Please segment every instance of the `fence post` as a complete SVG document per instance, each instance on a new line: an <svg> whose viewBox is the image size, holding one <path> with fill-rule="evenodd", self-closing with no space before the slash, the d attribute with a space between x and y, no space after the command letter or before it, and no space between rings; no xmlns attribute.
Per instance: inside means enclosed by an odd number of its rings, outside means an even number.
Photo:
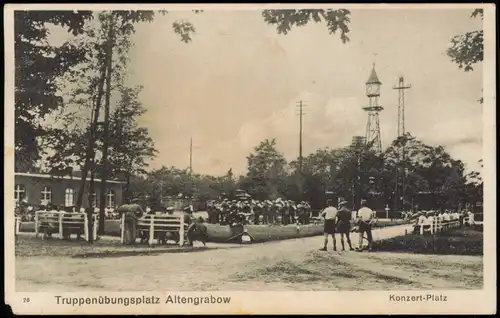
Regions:
<svg viewBox="0 0 500 318"><path fill-rule="evenodd" d="M64 212L59 211L59 237L60 239L63 238L63 222Z"/></svg>
<svg viewBox="0 0 500 318"><path fill-rule="evenodd" d="M97 214L94 218L94 214L92 217L93 217L93 234L92 232L93 237L93 241L97 240L97 234L98 222L99 220Z"/></svg>
<svg viewBox="0 0 500 318"><path fill-rule="evenodd" d="M39 211L35 211L35 237L38 238L39 232Z"/></svg>
<svg viewBox="0 0 500 318"><path fill-rule="evenodd" d="M125 225L125 213L121 213L121 236L120 241L121 239L121 244L124 244Z"/></svg>
<svg viewBox="0 0 500 318"><path fill-rule="evenodd" d="M89 241L88 224L89 220L88 219L88 214L87 216L84 212L83 217L84 215L84 236L86 241Z"/></svg>
<svg viewBox="0 0 500 318"><path fill-rule="evenodd" d="M154 215L150 215L150 224L149 241L149 245L152 246L153 246L154 236Z"/></svg>
<svg viewBox="0 0 500 318"><path fill-rule="evenodd" d="M15 220L15 235L18 235L20 232L20 226L21 220L20 222L20 217L16 217Z"/></svg>
<svg viewBox="0 0 500 318"><path fill-rule="evenodd" d="M184 237L185 233L184 228L184 214L182 213L180 217L180 221L179 236L179 245L181 248L184 244Z"/></svg>

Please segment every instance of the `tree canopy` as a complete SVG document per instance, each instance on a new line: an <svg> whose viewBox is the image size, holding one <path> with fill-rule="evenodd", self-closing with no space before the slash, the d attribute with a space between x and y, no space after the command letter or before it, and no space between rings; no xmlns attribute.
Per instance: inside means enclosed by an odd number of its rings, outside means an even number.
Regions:
<svg viewBox="0 0 500 318"><path fill-rule="evenodd" d="M287 162L279 151L276 141L267 139L258 144L247 158L247 173L237 178L233 178L231 169L226 176L215 177L207 175L191 174L186 170L165 167L148 173L143 182L149 183L149 187L137 186L143 189L142 195L159 198L161 187L163 196L177 197L180 193L189 197L193 196L195 201L203 202L223 195L234 199L236 189L244 190L259 200L272 200L280 197L298 202L304 200L310 202L312 207L318 209L324 207L330 191L336 199L340 197L348 200L350 206L356 208L361 198L366 198L375 209L382 210L387 205L393 209L397 163L393 158L403 145L406 149L405 164L406 172L404 209L408 210L417 206L423 209L438 208L457 208L482 200L482 181L478 172L466 173L464 164L450 156L442 146L429 146L408 134L394 140L384 153L378 154L368 147L364 146L329 149L320 149L304 157L302 171L298 169L297 159Z"/></svg>
<svg viewBox="0 0 500 318"><path fill-rule="evenodd" d="M471 31L460 35L454 36L451 40L451 46L447 51L448 56L452 59L453 62L457 64L460 69L464 69L466 72L474 70L474 65L483 61L483 52L484 48L483 29ZM471 18L479 17L483 20L483 9L476 9L471 13Z"/></svg>

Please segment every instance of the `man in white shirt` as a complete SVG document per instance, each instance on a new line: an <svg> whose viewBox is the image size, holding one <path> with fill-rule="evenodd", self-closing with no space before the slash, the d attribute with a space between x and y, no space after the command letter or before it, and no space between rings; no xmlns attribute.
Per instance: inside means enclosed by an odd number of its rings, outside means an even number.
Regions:
<svg viewBox="0 0 500 318"><path fill-rule="evenodd" d="M425 224L427 219L427 211L422 211L422 213L418 218L417 225L421 226Z"/></svg>
<svg viewBox="0 0 500 318"><path fill-rule="evenodd" d="M446 212L443 214L443 221L445 222L449 222L451 220L450 213L449 215L448 211L444 211Z"/></svg>
<svg viewBox="0 0 500 318"><path fill-rule="evenodd" d="M424 232L427 233L426 231L430 231L432 234L432 228L434 221L434 211L428 211L427 213L427 217L423 225L424 227Z"/></svg>
<svg viewBox="0 0 500 318"><path fill-rule="evenodd" d="M468 226L472 226L474 223L474 214L470 211L467 212Z"/></svg>
<svg viewBox="0 0 500 318"><path fill-rule="evenodd" d="M328 237L330 235L332 236L333 244L333 250L336 251L336 241L335 237L336 227L336 220L338 212L337 208L334 207L332 200L327 200L327 206L320 214L323 219L324 217L324 247L319 250L322 251L327 251Z"/></svg>
<svg viewBox="0 0 500 318"><path fill-rule="evenodd" d="M427 211L423 210L416 213L417 218L414 227L414 234L420 234L420 230L422 226L423 227L426 222L427 218Z"/></svg>
<svg viewBox="0 0 500 318"><path fill-rule="evenodd" d="M357 215L359 222L359 246L357 251L361 252L363 244L363 236L366 232L368 243L368 250L371 251L372 249L372 245L373 241L371 228L376 216L374 211L367 207L366 200L361 200L361 207L358 211L358 215Z"/></svg>

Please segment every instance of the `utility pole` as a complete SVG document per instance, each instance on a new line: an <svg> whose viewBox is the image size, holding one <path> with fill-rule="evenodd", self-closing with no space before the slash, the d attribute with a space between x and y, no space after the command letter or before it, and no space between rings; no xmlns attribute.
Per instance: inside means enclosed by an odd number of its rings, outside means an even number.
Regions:
<svg viewBox="0 0 500 318"><path fill-rule="evenodd" d="M396 175L395 190L394 192L395 196L395 204L394 211L404 208L405 198L405 188L406 166L406 154L405 150L406 140L400 140L401 147L397 159ZM393 89L398 91L398 126L397 131L398 135L398 139L404 138L406 133L405 126L405 90L411 88L411 85L405 86L404 82L404 78L400 76L398 86L394 86Z"/></svg>
<svg viewBox="0 0 500 318"><path fill-rule="evenodd" d="M398 103L398 137L404 136L406 132L405 129L405 100L404 102L405 94L405 90L411 88L411 85L409 85L405 86L403 77L399 77L399 86L394 86L393 88L394 90L398 90L399 94Z"/></svg>
<svg viewBox="0 0 500 318"><path fill-rule="evenodd" d="M160 203L163 204L163 178L161 178L160 183Z"/></svg>
<svg viewBox="0 0 500 318"><path fill-rule="evenodd" d="M192 169L192 138L191 136L190 143L190 166L189 164L190 174L191 174L193 170Z"/></svg>
<svg viewBox="0 0 500 318"><path fill-rule="evenodd" d="M305 115L303 112L303 107L304 105L302 100L298 102L298 106L299 114L298 112L299 118L299 171L302 172L303 164L303 146L302 142L303 126L303 115Z"/></svg>
<svg viewBox="0 0 500 318"><path fill-rule="evenodd" d="M105 219L106 184L108 176L108 157L109 135L109 122L110 104L112 69L112 60L114 41L114 23L113 14L109 18L109 25L107 51L106 57L107 59L106 66L107 64L106 84L104 124L103 131L103 142L102 171L100 193L99 225L98 231L100 235L104 235Z"/></svg>

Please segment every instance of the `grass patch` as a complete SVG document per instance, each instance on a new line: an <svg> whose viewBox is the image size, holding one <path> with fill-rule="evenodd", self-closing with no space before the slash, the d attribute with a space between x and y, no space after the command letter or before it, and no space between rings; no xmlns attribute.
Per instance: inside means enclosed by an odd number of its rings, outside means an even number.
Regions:
<svg viewBox="0 0 500 318"><path fill-rule="evenodd" d="M15 246L15 253L16 257L38 257L42 256L51 257L101 257L119 255L125 256L128 253L133 252L137 254L147 254L164 252L169 249L175 249L176 247L161 246L154 248L149 247L149 245L142 245L130 246L122 245L119 241L111 240L100 240L90 244L85 241L70 240L70 241L54 238L46 240L41 240L40 238L19 236L16 241Z"/></svg>
<svg viewBox="0 0 500 318"><path fill-rule="evenodd" d="M253 270L236 274L229 277L230 280L241 282L245 282L258 281L268 283L301 284L302 286L306 285L316 290L330 290L334 289L347 290L375 290L383 288L384 289L415 288L421 287L418 282L403 278L384 274L377 271L372 271L362 265L358 266L354 266L340 257L327 253L311 252L301 261L282 260L274 264L253 264L256 266L250 266Z"/></svg>
<svg viewBox="0 0 500 318"><path fill-rule="evenodd" d="M252 271L236 274L233 278L239 281L243 280L245 281L256 280L268 282L303 283L322 281L331 279L332 275L345 278L354 278L355 276L347 270L343 264L334 260L329 260L329 262L318 262L315 260L308 259L302 263L297 263L287 260L282 260L275 264L259 267ZM331 271L335 269L334 273Z"/></svg>
<svg viewBox="0 0 500 318"><path fill-rule="evenodd" d="M298 263L287 260L283 260L271 265L259 266L255 264L257 268L252 271L244 273L240 273L235 276L239 280L253 280L276 281L281 281L291 283L299 283L311 281L329 280L333 276L343 278L356 278L351 269L343 263L333 258L328 258L318 255L315 257L308 257L303 261Z"/></svg>
<svg viewBox="0 0 500 318"><path fill-rule="evenodd" d="M149 256L167 253L183 253L200 252L204 251L208 249L207 247L173 247L168 249L164 248L159 249L137 250L107 250L99 252L89 252L80 254L76 254L71 257L74 258L87 259L90 258L112 258L116 257L137 256Z"/></svg>
<svg viewBox="0 0 500 318"><path fill-rule="evenodd" d="M177 245L155 245L151 247L147 244L123 245L117 240L104 239L96 241L91 244L83 240L78 241L74 239L69 241L55 238L44 240L38 239L33 236L19 236L16 241L15 246L15 253L16 257L60 257L83 258L107 258L131 256L156 255L166 253L183 253L200 252L208 250L218 249L239 248L240 246L215 247L205 246L197 246L193 247L189 246L180 247Z"/></svg>
<svg viewBox="0 0 500 318"><path fill-rule="evenodd" d="M474 228L460 228L441 233L433 236L429 235L418 235L412 234L395 237L391 239L374 242L374 250L381 251L415 253L430 254L453 255L483 255L483 232Z"/></svg>

